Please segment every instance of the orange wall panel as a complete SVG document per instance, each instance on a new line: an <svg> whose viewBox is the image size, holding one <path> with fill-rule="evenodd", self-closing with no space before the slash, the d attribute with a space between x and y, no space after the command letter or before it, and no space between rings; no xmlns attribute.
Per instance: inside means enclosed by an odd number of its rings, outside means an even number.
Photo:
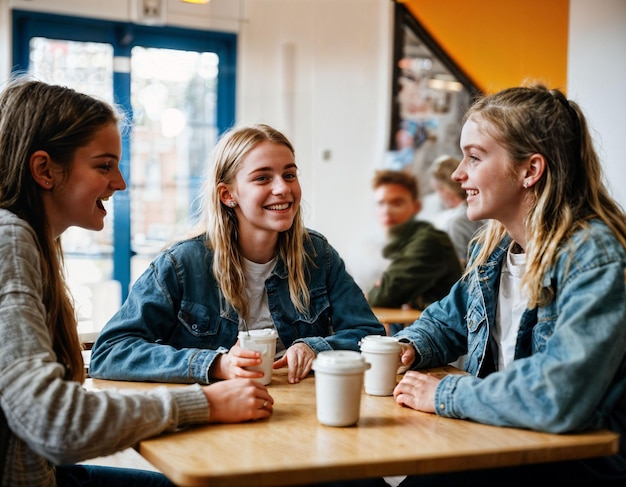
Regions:
<svg viewBox="0 0 626 487"><path fill-rule="evenodd" d="M406 7L465 73L485 92L493 92L507 87L520 85L529 80L538 80L553 88L566 89L569 15L569 0L429 0L402 0Z"/></svg>

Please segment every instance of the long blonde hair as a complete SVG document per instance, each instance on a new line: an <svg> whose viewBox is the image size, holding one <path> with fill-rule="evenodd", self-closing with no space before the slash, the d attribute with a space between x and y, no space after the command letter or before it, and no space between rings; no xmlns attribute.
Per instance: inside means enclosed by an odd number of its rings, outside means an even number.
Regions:
<svg viewBox="0 0 626 487"><path fill-rule="evenodd" d="M204 217L207 246L214 251L213 272L226 301L245 319L249 319L249 311L243 262L237 243L238 237L238 223L235 211L221 202L218 189L219 183L232 184L243 160L256 146L265 141L284 145L295 155L294 149L290 141L280 132L264 123L230 130L221 137L214 150L213 159L212 176L207 178L204 205ZM288 230L279 234L277 254L284 263L288 273L288 283L291 301L300 312L305 312L309 305L310 298L305 275L305 261L308 257L304 249L305 242L311 239L304 225L300 207L295 216L293 224Z"/></svg>
<svg viewBox="0 0 626 487"><path fill-rule="evenodd" d="M621 244L626 248L626 216L620 206L611 198L603 180L601 164L595 151L586 120L578 104L567 99L560 90L551 90L540 84L527 87L509 88L478 100L466 113L465 120L471 118L483 121L490 136L507 150L512 165L524 163L533 154L542 154L546 161L546 169L542 178L529 190L533 192L533 200L525 220L527 239L527 269L521 284L528 291L530 307L544 305L554 299L550 290L542 289L542 278L558 257L561 244L575 232L586 227L590 219L600 219L609 227ZM477 242L482 244L481 250L465 272L465 277L474 269L485 262L506 234L505 228L497 220L491 220L483 232L478 235Z"/></svg>
<svg viewBox="0 0 626 487"><path fill-rule="evenodd" d="M58 361L66 367L66 378L84 382L85 372L81 351L82 347L78 336L76 315L63 271L63 255L60 237L55 237L46 217L40 188L30 174L29 157L37 150L45 150L56 163L63 166L64 179L69 175L76 150L88 144L98 130L111 123L116 123L118 118L112 107L105 103L65 87L50 85L20 77L7 84L0 98L0 208L8 209L29 223L37 235L40 253L40 262L43 281L43 303L47 312L46 323Z"/></svg>

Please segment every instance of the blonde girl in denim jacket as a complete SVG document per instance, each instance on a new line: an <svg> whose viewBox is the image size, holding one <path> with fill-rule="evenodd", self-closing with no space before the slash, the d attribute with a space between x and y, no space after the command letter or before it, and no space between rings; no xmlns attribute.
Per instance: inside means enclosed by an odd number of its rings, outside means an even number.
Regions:
<svg viewBox="0 0 626 487"><path fill-rule="evenodd" d="M288 382L295 383L308 377L317 352L335 349L359 350L359 341L366 335L386 333L373 313L363 293L347 270L340 256L323 235L305 227L302 212L302 192L294 148L283 133L265 124L233 128L222 135L215 149L206 182L203 219L192 237L174 243L160 253L136 281L122 307L105 326L92 349L90 375L109 379L207 383L230 378L258 378L264 375L253 367L261 365L260 352L240 347L238 333L251 329L275 329L278 335L274 368L287 367Z"/></svg>
<svg viewBox="0 0 626 487"><path fill-rule="evenodd" d="M540 85L507 89L478 100L466 114L461 136L462 161L452 176L467 191L468 218L491 220L475 239L466 272L446 297L427 308L418 321L396 335L404 345L401 360L409 369L393 393L397 403L421 411L488 424L560 433L606 428L621 433L621 451L613 457L410 478L401 485L486 485L489 481L518 486L540 481L595 485L623 485L626 480L626 289L623 278L626 265L626 216L604 186L600 164L581 108L558 91ZM417 370L453 362L465 353L466 376L452 375L440 379Z"/></svg>

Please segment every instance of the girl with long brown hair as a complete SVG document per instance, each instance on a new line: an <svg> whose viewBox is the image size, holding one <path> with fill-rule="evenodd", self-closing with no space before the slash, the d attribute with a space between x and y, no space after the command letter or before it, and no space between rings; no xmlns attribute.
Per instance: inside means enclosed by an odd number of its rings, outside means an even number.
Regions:
<svg viewBox="0 0 626 487"><path fill-rule="evenodd" d="M222 382L205 387L193 386L140 393L121 394L113 391L89 392L83 386L85 375L75 313L64 277L61 235L70 225L98 231L103 228L107 202L114 193L125 189L126 184L120 171L121 143L117 114L109 104L67 88L19 78L9 83L0 95L0 324L0 486L92 486L172 485L162 474L147 471L72 464L90 458L107 455L131 446L143 439L188 424L214 422L234 422L266 418L271 416L273 401L266 388L255 381L243 379Z"/></svg>

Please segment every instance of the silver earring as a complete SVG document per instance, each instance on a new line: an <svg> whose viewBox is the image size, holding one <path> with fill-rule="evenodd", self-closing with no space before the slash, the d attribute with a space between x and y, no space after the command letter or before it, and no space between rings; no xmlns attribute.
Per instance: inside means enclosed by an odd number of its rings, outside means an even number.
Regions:
<svg viewBox="0 0 626 487"><path fill-rule="evenodd" d="M233 208L236 206L236 202L234 201L230 201L229 204L230 207Z"/></svg>
<svg viewBox="0 0 626 487"><path fill-rule="evenodd" d="M528 183L526 182L525 181L523 185L524 189L528 189Z"/></svg>
<svg viewBox="0 0 626 487"><path fill-rule="evenodd" d="M49 186L51 184L49 183L51 182L47 181L45 182L46 186Z"/></svg>

